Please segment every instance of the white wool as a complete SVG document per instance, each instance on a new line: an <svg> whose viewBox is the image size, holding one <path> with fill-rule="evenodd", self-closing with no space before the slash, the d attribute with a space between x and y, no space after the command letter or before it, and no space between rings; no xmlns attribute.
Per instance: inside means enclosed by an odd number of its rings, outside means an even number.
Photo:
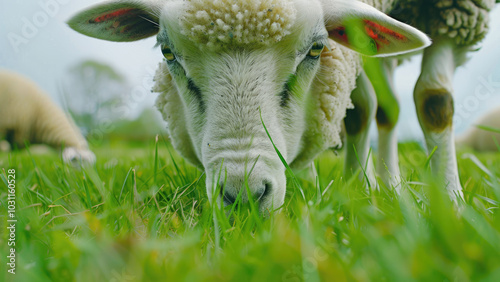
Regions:
<svg viewBox="0 0 500 282"><path fill-rule="evenodd" d="M291 29L295 21L297 12L293 4L290 0L271 0L267 1L261 0L252 1L246 0L237 1L229 0L192 0L187 2L185 10L179 20L182 34L186 36L192 41L199 44L200 49L207 48L214 50L232 44L230 46L248 44L260 44L267 45L274 42L278 42L285 36L291 33Z"/></svg>
<svg viewBox="0 0 500 282"><path fill-rule="evenodd" d="M88 151L87 143L72 120L35 84L28 79L18 74L8 71L0 70L0 138L8 138L19 147L24 147L25 141L29 141L32 144L46 144L59 149L63 145L67 148L72 147L77 154L73 154L90 162L94 162L95 158L92 152Z"/></svg>
<svg viewBox="0 0 500 282"><path fill-rule="evenodd" d="M175 149L185 158L193 164L202 167L202 165L198 159L194 150L191 139L187 131L185 118L184 107L182 100L176 86L165 62L160 63L155 75L154 82L153 91L160 93L156 100L156 106L162 115L167 124L167 131L171 140L170 140Z"/></svg>
<svg viewBox="0 0 500 282"><path fill-rule="evenodd" d="M457 145L464 145L474 149L478 151L490 151L497 152L500 150L497 144L500 144L500 133L496 133L491 131L484 130L476 127L478 125L484 126L500 130L500 106L487 113L474 123L474 126L468 130L465 134L457 138Z"/></svg>
<svg viewBox="0 0 500 282"><path fill-rule="evenodd" d="M361 62L358 54L338 44L329 39L331 51L324 51L321 56L321 66L313 82L310 93L311 97L311 103L308 110L307 123L307 128L303 138L304 145L301 152L291 165L296 168L302 168L309 164L315 157L328 148L337 146L341 144L340 134L343 121L346 115L346 110L354 107L349 96L356 87L356 79L361 69Z"/></svg>
<svg viewBox="0 0 500 282"><path fill-rule="evenodd" d="M431 0L427 1L415 0L399 0L399 6L390 14L397 19L403 21L420 29L427 33L434 38L443 37L448 37L453 39L457 45L474 45L483 39L489 30L489 13L495 4L495 0ZM369 2L375 0L365 0Z"/></svg>

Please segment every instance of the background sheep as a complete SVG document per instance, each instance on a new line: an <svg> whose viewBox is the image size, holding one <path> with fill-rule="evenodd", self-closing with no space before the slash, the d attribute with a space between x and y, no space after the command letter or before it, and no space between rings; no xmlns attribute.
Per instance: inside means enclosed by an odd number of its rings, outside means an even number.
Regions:
<svg viewBox="0 0 500 282"><path fill-rule="evenodd" d="M372 55L385 55L405 52L427 46L430 42L424 34L385 15L371 6L358 2L339 0L333 1L277 0L267 1L192 0L188 1L139 2L135 1L109 2L85 10L71 19L68 24L77 31L93 37L115 41L132 41L157 34L158 43L165 58L156 75L155 91L160 92L157 104L165 119L175 147L185 157L206 171L208 196L232 204L240 193L244 202L249 197L242 188L247 184L252 194L258 200L262 212L281 206L284 200L286 181L283 165L275 152L275 145L291 166L298 167L308 163L323 150L339 143L340 126L347 108L352 106L349 97L356 84L356 77L361 71L359 56L348 48ZM351 30L346 21L355 20L354 25L361 24L362 28ZM263 120L274 143L271 143L262 125ZM348 34L357 35L356 40L350 40ZM337 45L332 40L342 43L345 47ZM368 79L363 74L358 81Z"/></svg>
<svg viewBox="0 0 500 282"><path fill-rule="evenodd" d="M64 161L73 163L82 161L92 163L95 161L95 156L88 148L87 143L72 120L66 116L62 110L50 100L50 98L31 81L27 78L6 70L0 70L0 139L4 139L3 145L4 149L15 148L13 147L23 148L26 141L32 144L46 144L56 148L66 147L62 153Z"/></svg>
<svg viewBox="0 0 500 282"><path fill-rule="evenodd" d="M414 97L417 113L429 151L437 148L431 160L431 166L453 199L456 194L462 195L455 153L452 121L454 112L452 79L456 68L465 63L468 52L474 49L474 45L483 39L488 30L489 12L495 4L495 0L432 0L388 1L365 0L369 3L402 21L416 26L430 36L434 43L424 51L421 74L414 89ZM399 114L398 100L393 85L392 76L397 63L395 58L388 58L381 61L368 59L365 69L374 89L366 86L364 95L353 93L354 109L348 111L346 119L347 142L346 170L360 171L360 164L371 164L368 154L368 129L372 119L376 118L379 131L379 153L377 171L386 186L399 188L400 178L397 149L396 126ZM373 168L369 166L363 169L370 185L376 185Z"/></svg>
<svg viewBox="0 0 500 282"><path fill-rule="evenodd" d="M457 144L460 146L467 146L475 150L480 151L500 151L500 133L486 130L475 127L473 127L457 139ZM480 118L475 124L479 126L485 126L493 129L500 130L500 107L497 107Z"/></svg>

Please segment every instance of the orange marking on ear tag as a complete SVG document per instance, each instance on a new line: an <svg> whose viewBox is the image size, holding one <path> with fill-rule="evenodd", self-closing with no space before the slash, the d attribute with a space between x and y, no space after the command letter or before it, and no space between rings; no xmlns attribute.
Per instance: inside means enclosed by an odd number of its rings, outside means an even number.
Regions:
<svg viewBox="0 0 500 282"><path fill-rule="evenodd" d="M111 19L117 17L127 14L134 9L130 8L126 8L128 9L123 9L117 10L107 14L102 15L94 19L93 22L99 23L100 22L106 21Z"/></svg>
<svg viewBox="0 0 500 282"><path fill-rule="evenodd" d="M368 36L372 38L376 43L378 51L380 48L380 44L389 45L390 45L391 42L385 37L382 34L378 33L378 30L371 29L369 26L365 26L365 30L366 30Z"/></svg>
<svg viewBox="0 0 500 282"><path fill-rule="evenodd" d="M385 34L390 35L398 40L405 41L409 40L408 39L407 37L401 34L386 27L369 20L364 20L365 23L367 28L369 27L372 30L376 31L376 35Z"/></svg>

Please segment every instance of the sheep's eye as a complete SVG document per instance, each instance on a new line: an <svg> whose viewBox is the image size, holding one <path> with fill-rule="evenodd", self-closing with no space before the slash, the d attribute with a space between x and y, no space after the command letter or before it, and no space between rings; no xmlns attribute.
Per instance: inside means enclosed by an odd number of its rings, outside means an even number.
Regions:
<svg viewBox="0 0 500 282"><path fill-rule="evenodd" d="M323 51L324 47L325 46L321 43L315 42L312 46L308 54L309 57L314 58L319 58L319 57Z"/></svg>
<svg viewBox="0 0 500 282"><path fill-rule="evenodd" d="M171 61L169 62L175 61L176 58L174 54L170 48L170 47L166 45L162 45L161 50L163 54L167 61Z"/></svg>

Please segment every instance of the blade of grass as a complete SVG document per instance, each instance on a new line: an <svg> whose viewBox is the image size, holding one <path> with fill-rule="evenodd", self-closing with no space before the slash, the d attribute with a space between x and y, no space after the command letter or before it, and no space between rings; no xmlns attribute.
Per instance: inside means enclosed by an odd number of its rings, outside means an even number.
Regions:
<svg viewBox="0 0 500 282"><path fill-rule="evenodd" d="M123 183L122 186L119 196L118 200L119 202L121 201L121 197L125 186L131 171L132 171L132 168L130 168L127 173Z"/></svg>
<svg viewBox="0 0 500 282"><path fill-rule="evenodd" d="M433 156L437 150L437 148L439 147L435 146L429 155L425 163L424 167L427 169L431 168L430 167L430 162Z"/></svg>
<svg viewBox="0 0 500 282"><path fill-rule="evenodd" d="M295 185L299 190L301 193L304 202L306 202L306 200L304 192L301 186L292 170L279 150L276 146L263 120L262 115L261 109L259 107L259 110L261 122L264 128L266 133L272 144L282 163L285 167L287 171L290 175Z"/></svg>

